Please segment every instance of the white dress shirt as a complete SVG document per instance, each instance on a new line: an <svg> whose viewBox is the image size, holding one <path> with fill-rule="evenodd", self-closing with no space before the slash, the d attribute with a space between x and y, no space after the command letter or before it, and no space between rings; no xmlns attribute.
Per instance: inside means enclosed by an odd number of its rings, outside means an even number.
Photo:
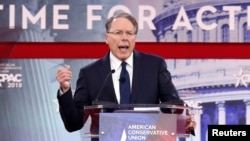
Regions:
<svg viewBox="0 0 250 141"><path fill-rule="evenodd" d="M119 81L121 70L121 65L122 61L115 57L112 53L111 51L110 54L110 58L111 70L114 69L115 71L112 75L112 79L113 81L115 93L118 101L119 104L120 102L120 94L119 85ZM126 68L129 74L130 80L130 87L132 90L132 84L133 72L132 74L133 70L133 51L132 54L124 61L127 63Z"/></svg>

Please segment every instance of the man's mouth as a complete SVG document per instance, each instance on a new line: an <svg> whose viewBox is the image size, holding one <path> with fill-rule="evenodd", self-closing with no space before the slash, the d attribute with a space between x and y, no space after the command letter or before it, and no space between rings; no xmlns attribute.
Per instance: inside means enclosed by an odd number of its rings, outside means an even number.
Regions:
<svg viewBox="0 0 250 141"><path fill-rule="evenodd" d="M128 49L128 46L119 46L119 49Z"/></svg>
<svg viewBox="0 0 250 141"><path fill-rule="evenodd" d="M128 49L130 47L128 46L120 46L118 47L120 50L124 50L124 51Z"/></svg>

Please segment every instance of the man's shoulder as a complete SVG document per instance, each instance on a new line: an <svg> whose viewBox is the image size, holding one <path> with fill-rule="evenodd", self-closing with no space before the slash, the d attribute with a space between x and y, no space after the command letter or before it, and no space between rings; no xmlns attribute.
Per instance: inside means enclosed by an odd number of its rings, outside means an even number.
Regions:
<svg viewBox="0 0 250 141"><path fill-rule="evenodd" d="M134 52L136 57L143 59L156 60L161 61L159 60L164 60L164 58L158 55L150 53L143 52L137 51Z"/></svg>
<svg viewBox="0 0 250 141"><path fill-rule="evenodd" d="M94 60L93 58L93 61L85 66L84 66L79 70L92 71L97 69L104 68L102 67L107 68L109 65L109 53L107 53L107 54L102 57L103 58L98 58Z"/></svg>
<svg viewBox="0 0 250 141"><path fill-rule="evenodd" d="M81 68L81 70L92 71L92 70L100 67L102 60L103 59L99 59L95 60L92 62Z"/></svg>

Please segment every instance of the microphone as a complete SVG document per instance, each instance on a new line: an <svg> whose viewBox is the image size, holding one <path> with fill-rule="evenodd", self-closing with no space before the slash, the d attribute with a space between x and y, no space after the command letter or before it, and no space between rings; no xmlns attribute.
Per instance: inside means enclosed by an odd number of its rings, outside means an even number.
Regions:
<svg viewBox="0 0 250 141"><path fill-rule="evenodd" d="M125 82L125 78L123 77L118 80L122 83L124 83Z"/></svg>
<svg viewBox="0 0 250 141"><path fill-rule="evenodd" d="M93 105L98 105L106 103L110 103L108 102L100 102L99 99L102 93L103 89L106 84L108 79L111 75L112 74L116 71L113 69L108 73L108 74L105 79L99 91L98 92L98 93L95 100L93 101L92 102Z"/></svg>

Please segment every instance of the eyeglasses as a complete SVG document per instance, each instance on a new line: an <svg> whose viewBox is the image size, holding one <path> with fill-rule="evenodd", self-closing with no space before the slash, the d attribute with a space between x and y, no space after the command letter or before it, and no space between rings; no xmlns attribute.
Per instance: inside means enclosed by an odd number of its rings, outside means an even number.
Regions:
<svg viewBox="0 0 250 141"><path fill-rule="evenodd" d="M133 32L128 32L130 31L125 32L121 31L116 31L114 32L106 32L110 34L111 34L122 37L124 34L124 32L126 36L129 37L134 37L132 36L137 35Z"/></svg>

